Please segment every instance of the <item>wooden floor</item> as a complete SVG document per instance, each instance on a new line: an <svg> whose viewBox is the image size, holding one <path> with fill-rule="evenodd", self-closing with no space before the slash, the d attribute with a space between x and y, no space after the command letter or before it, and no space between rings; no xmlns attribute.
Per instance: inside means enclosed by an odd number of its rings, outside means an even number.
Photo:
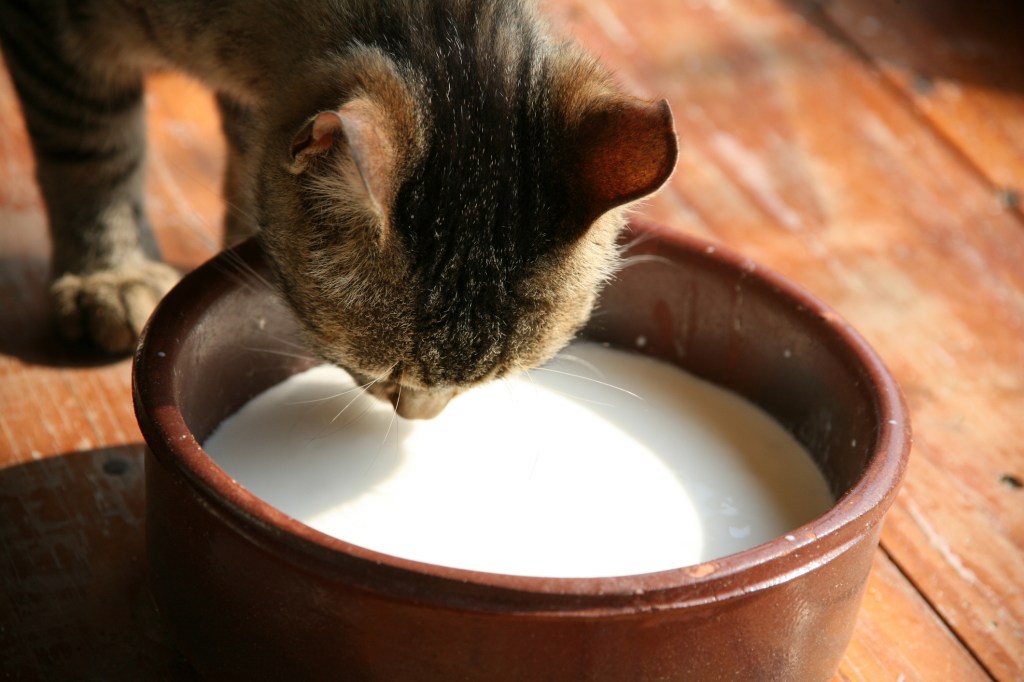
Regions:
<svg viewBox="0 0 1024 682"><path fill-rule="evenodd" d="M555 21L603 58L631 88L672 102L681 143L680 163L670 186L643 209L645 214L685 231L720 241L801 283L845 315L875 345L902 385L912 412L916 440L906 484L886 524L855 635L836 679L866 681L1024 681L1024 55L1024 10L1018 2L982 0L549 0ZM46 320L44 293L49 243L23 125L8 79L0 74L0 680L181 680L195 677L164 643L145 594L142 536L141 446L130 399L129 361L104 362L56 344ZM222 145L209 95L193 83L163 75L150 88L150 208L168 261L186 270L209 257L219 239Z"/></svg>

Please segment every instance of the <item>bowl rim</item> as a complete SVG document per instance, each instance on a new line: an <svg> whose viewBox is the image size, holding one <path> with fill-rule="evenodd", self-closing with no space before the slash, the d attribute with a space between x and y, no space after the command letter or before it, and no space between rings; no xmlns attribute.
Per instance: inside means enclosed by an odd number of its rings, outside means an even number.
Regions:
<svg viewBox="0 0 1024 682"><path fill-rule="evenodd" d="M158 464L184 479L234 530L252 542L309 571L368 590L454 608L494 612L575 613L589 616L704 605L732 599L781 584L826 564L878 525L894 500L905 473L911 442L910 422L903 394L881 359L863 337L837 313L803 287L725 246L648 221L632 220L631 230L711 261L794 302L816 318L861 366L873 396L878 435L866 468L851 487L826 512L789 533L746 550L690 566L628 576L579 578L519 576L446 567L393 556L358 546L313 529L261 500L231 478L205 453L172 400L181 376L165 370L182 335L176 325L195 319L219 296L237 284L223 273L240 257L245 263L262 257L257 237L216 255L184 278L160 303L143 331L133 360L132 387L136 416L152 457L146 465ZM804 555L813 543L817 558L808 562Z"/></svg>

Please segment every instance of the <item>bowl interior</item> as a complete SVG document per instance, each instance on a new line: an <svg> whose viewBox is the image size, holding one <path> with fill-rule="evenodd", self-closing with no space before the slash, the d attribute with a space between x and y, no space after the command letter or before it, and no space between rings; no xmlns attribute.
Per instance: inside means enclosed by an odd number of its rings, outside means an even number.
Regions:
<svg viewBox="0 0 1024 682"><path fill-rule="evenodd" d="M710 244L649 225L635 225L630 256L636 256L605 290L584 336L663 359L746 397L768 412L809 449L838 500L846 496L857 501L812 523L810 537L824 536L865 513L883 513L895 492L905 463L907 426L899 391L872 350L844 321L805 291L753 263ZM194 444L203 442L217 425L258 393L315 363L296 355L297 324L287 307L267 283L271 276L255 242L249 242L195 271L164 300L147 329L136 360L136 392L141 422L152 422L171 451L182 450L178 466L215 494L230 481ZM760 563L775 552L789 551L781 546L741 552L734 561Z"/></svg>

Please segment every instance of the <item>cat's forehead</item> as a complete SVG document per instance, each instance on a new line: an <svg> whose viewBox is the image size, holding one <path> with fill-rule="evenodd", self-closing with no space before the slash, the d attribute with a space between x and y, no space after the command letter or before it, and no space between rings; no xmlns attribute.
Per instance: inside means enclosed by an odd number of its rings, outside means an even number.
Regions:
<svg viewBox="0 0 1024 682"><path fill-rule="evenodd" d="M392 224L421 257L444 258L446 253L465 250L467 257L477 256L535 260L549 245L551 234L567 216L562 178L551 153L550 128L525 106L507 109L499 116L483 107L438 108L424 120L427 130L425 150L396 195Z"/></svg>
<svg viewBox="0 0 1024 682"><path fill-rule="evenodd" d="M490 258L535 260L557 241L564 222L574 219L568 206L562 148L566 140L567 119L575 115L569 90L584 89L590 75L578 51L565 44L555 44L531 3L514 0L423 0L418 2L368 3L361 39L394 63L393 73L400 74L406 86L391 90L411 99L417 114L407 120L417 129L398 131L397 138L418 141L395 172L398 177L389 217L390 227L408 244L420 270L443 261L453 252L465 251L466 263Z"/></svg>

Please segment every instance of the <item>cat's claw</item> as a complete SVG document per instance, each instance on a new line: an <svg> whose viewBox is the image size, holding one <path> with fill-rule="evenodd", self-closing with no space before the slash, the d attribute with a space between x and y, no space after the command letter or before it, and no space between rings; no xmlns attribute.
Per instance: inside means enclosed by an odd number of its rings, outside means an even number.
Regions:
<svg viewBox="0 0 1024 682"><path fill-rule="evenodd" d="M113 354L120 354L132 351L145 324L159 300L180 279L180 273L166 264L148 260L132 264L86 274L64 274L51 283L50 292L55 320L61 335L72 341L88 340L104 351Z"/></svg>

